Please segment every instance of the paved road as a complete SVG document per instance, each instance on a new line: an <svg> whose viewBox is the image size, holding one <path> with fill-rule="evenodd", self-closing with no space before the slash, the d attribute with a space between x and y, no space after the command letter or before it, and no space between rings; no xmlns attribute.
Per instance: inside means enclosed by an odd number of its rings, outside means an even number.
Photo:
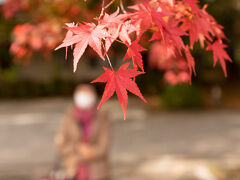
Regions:
<svg viewBox="0 0 240 180"><path fill-rule="evenodd" d="M126 121L122 120L122 113L119 105L116 101L111 101L103 107L110 111L112 120L113 142L111 156L113 176L115 180L144 180L148 179L155 180L218 180L219 169L224 169L238 167L240 166L240 111L232 110L225 110L185 112L155 112L149 111L139 100L131 99L129 105L127 119ZM71 102L67 99L39 99L41 100L21 101L6 101L0 103L0 180L36 180L47 173L53 165L55 154L53 143L53 138L63 113L66 108Z"/></svg>

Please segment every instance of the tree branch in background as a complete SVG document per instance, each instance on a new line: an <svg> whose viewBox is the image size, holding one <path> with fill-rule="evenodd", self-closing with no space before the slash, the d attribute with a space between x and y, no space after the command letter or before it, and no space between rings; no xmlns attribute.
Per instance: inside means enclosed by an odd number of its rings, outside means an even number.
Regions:
<svg viewBox="0 0 240 180"><path fill-rule="evenodd" d="M124 7L123 2L124 1L120 0L120 7L123 13L126 13L127 12Z"/></svg>
<svg viewBox="0 0 240 180"><path fill-rule="evenodd" d="M105 0L102 0L102 7L101 12L99 16L99 20L104 14L105 9L106 9L110 6L112 5L115 0L111 0L105 7Z"/></svg>

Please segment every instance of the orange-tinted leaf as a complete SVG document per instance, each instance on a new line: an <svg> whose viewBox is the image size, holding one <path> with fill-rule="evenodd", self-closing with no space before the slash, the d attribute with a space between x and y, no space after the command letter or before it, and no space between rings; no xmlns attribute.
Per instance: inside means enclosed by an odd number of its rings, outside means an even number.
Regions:
<svg viewBox="0 0 240 180"><path fill-rule="evenodd" d="M214 62L213 65L215 67L218 60L219 58L221 66L223 70L225 76L227 76L227 73L226 64L225 60L229 60L227 61L232 62L231 58L229 56L225 50L225 49L227 46L220 41L219 40L213 43L214 44L209 44L207 48L207 50L211 50L213 53Z"/></svg>
<svg viewBox="0 0 240 180"><path fill-rule="evenodd" d="M196 77L195 64L195 62L193 56L192 57L191 53L189 49L189 48L188 44L185 48L185 55L187 60L189 72L190 72L190 79L192 76L192 71Z"/></svg>

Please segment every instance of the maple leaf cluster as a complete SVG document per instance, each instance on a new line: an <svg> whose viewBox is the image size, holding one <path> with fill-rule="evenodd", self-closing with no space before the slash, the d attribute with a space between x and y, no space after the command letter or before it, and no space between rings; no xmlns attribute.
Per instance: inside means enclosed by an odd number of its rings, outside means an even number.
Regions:
<svg viewBox="0 0 240 180"><path fill-rule="evenodd" d="M6 0L4 4L3 5L2 10L3 8L3 14L6 19L10 19L12 17L19 11L20 11L20 10L22 6L23 5L21 0Z"/></svg>
<svg viewBox="0 0 240 180"><path fill-rule="evenodd" d="M76 71L78 63L88 46L103 60L109 64L109 68L104 67L104 73L92 82L100 82L107 83L99 107L99 108L116 92L118 98L124 113L125 119L128 100L127 90L145 101L135 82L136 76L145 73L141 52L148 50L145 47L150 47L149 56L149 62L150 66L166 71L164 77L167 82L173 85L180 83L191 83L192 74L196 75L195 68L195 60L191 53L196 43L200 43L202 48L213 53L213 67L219 61L225 76L227 75L226 61L232 62L225 49L227 45L223 43L226 38L223 32L223 27L217 23L215 19L206 11L207 5L201 7L198 0L142 0L136 1L134 5L129 6L125 9L122 0L118 1L112 0L102 0L102 9L99 17L93 18L92 12L95 12L99 5L93 11L89 11L85 8L81 8L80 4L85 4L86 0L82 1L72 0L54 0L50 1L40 0L35 1L27 0L6 0L2 7L5 18L14 18L17 13L21 12L21 18L27 18L27 21L20 19L21 24L17 25L13 30L13 42L10 48L10 52L15 55L16 59L23 60L28 62L34 51L43 52L46 56L62 41L63 31L61 27L63 22L72 22L66 24L65 28L67 32L63 42L55 49L65 48L67 58L67 49L73 48L73 71ZM117 71L113 68L108 54L114 42L120 43L126 46L127 50L123 57L123 64ZM107 9L115 3L119 3L119 7L112 13L108 13ZM84 21L76 23L79 18L85 19ZM144 37L150 35L149 39L143 41ZM183 41L183 37L187 37L188 40Z"/></svg>
<svg viewBox="0 0 240 180"><path fill-rule="evenodd" d="M69 21L76 20L79 16L85 19L92 18L92 12L85 9L81 9L81 2L74 0L53 0L49 1L41 0L34 1L30 0L7 0L1 5L3 16L8 20L21 23L15 26L12 30L11 35L12 43L10 47L10 52L13 56L15 62L23 64L29 64L32 57L35 52L39 52L43 55L45 59L50 59L53 49L61 42L64 35L64 31L62 27L63 22ZM82 4L86 4L83 1Z"/></svg>
<svg viewBox="0 0 240 180"><path fill-rule="evenodd" d="M52 49L58 45L56 44L60 41L59 35L61 38L60 34L62 33L59 26L56 22L54 27L54 22L44 22L42 23L37 24L39 25L34 25L30 23L20 24L14 27L13 32L13 36L15 40L11 45L10 48L10 52L15 55L15 61L22 61L23 64L28 64L30 59L32 55L32 50L37 51L41 51L45 57L46 57L50 55L48 49Z"/></svg>
<svg viewBox="0 0 240 180"><path fill-rule="evenodd" d="M149 53L149 65L151 68L159 70L164 72L163 78L165 82L171 85L175 85L180 84L191 82L191 75L189 74L193 73L188 71L192 69L192 68L188 66L191 64L191 63L187 63L186 58L181 55L177 52L175 57L170 52L166 54L164 51L164 48L162 44L158 41L152 43ZM192 62L192 66L194 67L195 60L191 59L191 56L186 47L187 52L186 52L188 56L190 56L188 59L193 61ZM194 73L195 75L195 70Z"/></svg>
<svg viewBox="0 0 240 180"><path fill-rule="evenodd" d="M67 52L68 47L73 48L73 54L74 58L73 63L74 67L74 71L76 71L78 63L86 49L88 45L97 53L102 60L106 59L110 66L110 68L103 67L105 72L91 83L100 82L107 83L100 103L98 109L116 92L118 98L124 113L124 120L126 117L126 111L128 100L127 90L145 101L135 82L136 76L144 73L143 61L141 52L146 50L140 44L141 39L147 31L152 33L152 37L146 43L150 43L154 41L150 54L150 64L161 69L167 70L164 77L166 80L172 84L191 82L192 73L196 74L195 69L195 61L191 53L195 43L200 42L202 48L213 52L214 60L214 67L219 59L225 75L227 75L226 66L226 60L232 62L225 50L226 46L222 41L226 38L222 30L223 29L210 14L207 13L206 6L200 7L197 0L142 0L133 5L128 7L129 12L122 8L122 4L120 5L122 12L118 8L113 14L104 13L105 7L103 0L103 8L100 17L94 19L96 23L91 22L73 23L66 25L67 33L63 43L56 48L57 49L65 47ZM131 59L132 69L129 63L124 63L116 72L112 67L110 59L107 54L111 46L114 41L124 44L128 48L123 58L123 62L127 59ZM189 37L189 44L183 41L183 36Z"/></svg>

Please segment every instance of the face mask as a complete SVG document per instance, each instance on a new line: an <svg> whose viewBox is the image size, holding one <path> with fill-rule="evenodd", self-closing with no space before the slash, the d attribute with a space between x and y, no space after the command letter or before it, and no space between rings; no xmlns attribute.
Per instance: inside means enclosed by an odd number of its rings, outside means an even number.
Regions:
<svg viewBox="0 0 240 180"><path fill-rule="evenodd" d="M74 102L76 106L82 109L86 109L90 108L94 106L96 102L96 98L95 95L91 94L93 93L85 92L78 92L74 94Z"/></svg>

